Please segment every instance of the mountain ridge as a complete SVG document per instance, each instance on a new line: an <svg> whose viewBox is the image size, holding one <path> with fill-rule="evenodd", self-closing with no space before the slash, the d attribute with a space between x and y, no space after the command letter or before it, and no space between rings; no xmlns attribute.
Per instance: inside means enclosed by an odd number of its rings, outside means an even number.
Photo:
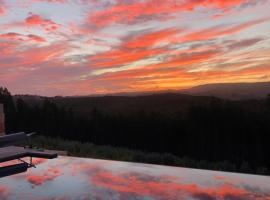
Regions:
<svg viewBox="0 0 270 200"><path fill-rule="evenodd" d="M217 83L205 84L192 87L187 89L179 90L167 90L155 91L133 92L122 92L118 93L98 94L89 95L75 96L61 96L47 97L50 98L73 98L94 97L111 97L115 96L124 97L129 97L146 96L158 94L182 94L196 96L208 96L232 100L260 99L265 98L270 92L270 82L263 82L247 83L243 82L241 83ZM15 95L14 94L15 98L22 97L27 99L29 98L33 98L37 100L39 99L48 98L44 96L34 95Z"/></svg>
<svg viewBox="0 0 270 200"><path fill-rule="evenodd" d="M185 91L186 95L187 94L198 96L212 96L220 98L228 99L233 100L256 99L260 99L265 98L269 93L270 95L270 82L258 82L254 83L218 83L208 84L196 86Z"/></svg>

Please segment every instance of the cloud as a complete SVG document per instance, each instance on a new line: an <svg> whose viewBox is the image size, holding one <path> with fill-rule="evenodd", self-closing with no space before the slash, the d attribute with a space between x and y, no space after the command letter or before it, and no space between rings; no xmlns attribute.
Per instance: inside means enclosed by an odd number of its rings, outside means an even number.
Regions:
<svg viewBox="0 0 270 200"><path fill-rule="evenodd" d="M151 66L141 69L137 69L115 72L109 72L98 76L94 79L93 77L80 83L73 83L75 87L80 87L84 88L88 85L96 86L101 85L107 89L106 92L112 91L117 88L118 91L128 92L133 91L149 91L173 89L181 89L188 88L192 85L193 86L206 83L216 83L221 81L224 82L250 82L255 80L263 74L270 74L270 70L268 64L260 66L257 65L249 68L241 69L246 64L240 64L240 69L235 69L232 66L233 71L230 70L226 71L221 68L212 70L193 72L188 72L189 67L185 68L173 67L176 65L170 65L162 67L160 66Z"/></svg>
<svg viewBox="0 0 270 200"><path fill-rule="evenodd" d="M269 21L268 11L269 4L260 4L266 0L234 0L230 1L216 0L123 0L104 0L100 1L92 0L31 0L16 4L0 0L1 5L5 10L5 15L0 17L0 84L5 85L14 93L39 93L51 95L63 95L82 94L146 90L178 89L190 87L200 84L224 81L270 81L269 71L260 69L252 71L244 70L269 63L269 41L267 25ZM63 7L74 14L60 12L54 12ZM223 18L213 20L214 15L223 15ZM19 9L23 15L15 15ZM67 88L72 88L72 94Z"/></svg>
<svg viewBox="0 0 270 200"><path fill-rule="evenodd" d="M204 186L194 183L182 183L175 177L165 176L160 176L158 177L145 174L129 172L127 173L114 173L94 165L88 165L88 168L85 166L79 169L88 176L90 184L100 188L106 189L105 191L101 191L105 197L106 193L113 195L112 191L117 192L116 195L122 199L130 198L134 196L134 198L148 197L163 200L170 200L187 199L191 198L203 200L225 199L240 200L255 200L268 199L270 196L268 194L257 191L253 188L246 189L230 181L213 186Z"/></svg>
<svg viewBox="0 0 270 200"><path fill-rule="evenodd" d="M177 42L188 42L204 40L209 40L230 35L241 32L242 31L262 23L266 22L270 20L270 18L263 18L259 19L253 20L235 25L230 26L226 25L221 25L212 27L197 31L192 32L184 36L180 36L179 38L174 41Z"/></svg>
<svg viewBox="0 0 270 200"><path fill-rule="evenodd" d="M145 49L147 50L143 50L135 51L137 50L132 51L124 50L115 50L107 52L101 55L92 56L90 57L91 65L92 68L109 68L118 67L122 65L137 61L141 59L143 59L160 54L165 52L164 49Z"/></svg>
<svg viewBox="0 0 270 200"><path fill-rule="evenodd" d="M2 6L0 6L0 16L4 14L5 12L5 8Z"/></svg>
<svg viewBox="0 0 270 200"><path fill-rule="evenodd" d="M168 40L169 42L170 37L174 36L172 35L180 34L178 33L182 30L174 29L164 29L166 30L162 30L144 34L138 36L133 38L125 43L123 46L130 49L141 48L147 48L152 47L156 44L160 42Z"/></svg>
<svg viewBox="0 0 270 200"><path fill-rule="evenodd" d="M43 163L47 162L47 159L39 158L34 158L33 161L34 166L35 165L39 165Z"/></svg>
<svg viewBox="0 0 270 200"><path fill-rule="evenodd" d="M169 54L175 50L168 50L169 45L174 44L186 42L195 42L207 40L212 40L217 38L226 36L234 34L244 30L261 23L265 22L269 20L268 18L264 18L256 20L250 21L236 25L231 26L225 25L216 26L201 30L192 32L182 36L178 36L182 31L178 29L169 29L152 32L126 38L116 51L114 50L90 57L90 64L92 68L112 68L117 67L151 57L154 57L163 54ZM192 57L189 57L189 54L185 54L181 53L180 58L172 59L174 60L169 59L165 60L161 64L157 64L157 66L166 66L170 67L171 66L188 64L205 61L207 56L203 58L198 56L193 55ZM155 48L155 45L163 41L168 46L165 48Z"/></svg>
<svg viewBox="0 0 270 200"><path fill-rule="evenodd" d="M253 38L251 39L245 39L240 41L234 42L233 42L227 46L229 47L228 48L232 50L235 49L240 49L246 47L252 46L263 40L263 38Z"/></svg>
<svg viewBox="0 0 270 200"><path fill-rule="evenodd" d="M50 181L52 181L63 174L61 170L56 168L50 168L45 172L43 173L45 174L39 175L30 175L26 177L26 180L34 186L38 186L42 185L47 182Z"/></svg>
<svg viewBox="0 0 270 200"><path fill-rule="evenodd" d="M48 31L55 31L61 27L61 25L56 23L51 20L42 18L40 15L38 15L30 13L30 15L25 19L25 23L30 26L39 26L43 28Z"/></svg>
<svg viewBox="0 0 270 200"><path fill-rule="evenodd" d="M41 43L46 42L46 39L40 36L39 36L32 34L25 35L23 34L11 32L3 34L0 34L0 39L4 39L14 41L20 42L24 42L31 41Z"/></svg>
<svg viewBox="0 0 270 200"><path fill-rule="evenodd" d="M5 2L2 0L0 0L0 16L5 14L6 12Z"/></svg>
<svg viewBox="0 0 270 200"><path fill-rule="evenodd" d="M7 186L0 185L0 198L3 200L7 200L9 195L9 188L5 187Z"/></svg>
<svg viewBox="0 0 270 200"><path fill-rule="evenodd" d="M1 33L0 38L5 39L17 41L24 41L24 35L17 33L9 32L11 33L2 34Z"/></svg>
<svg viewBox="0 0 270 200"><path fill-rule="evenodd" d="M41 2L48 3L68 3L68 0L30 0L32 4L33 3Z"/></svg>
<svg viewBox="0 0 270 200"><path fill-rule="evenodd" d="M38 46L32 46L22 50L18 49L16 45L12 46L13 45L7 46L9 50L3 50L4 54L0 57L0 69L14 69L13 74L17 74L16 73L18 69L23 69L25 70L19 72L23 77L24 73L28 73L28 70L32 71L34 68L38 68L45 65L47 61L48 62L57 62L58 58L64 54L68 48L66 44L54 44L50 45L37 47ZM5 43L8 45L11 43ZM1 50L1 46L0 44L0 48Z"/></svg>
<svg viewBox="0 0 270 200"><path fill-rule="evenodd" d="M236 7L250 2L254 2L254 0L232 0L228 1L220 0L191 0L193 1L186 0L182 1L174 0L148 0L144 1L131 1L131 3L127 3L120 1L114 5L109 7L106 9L98 11L93 14L91 13L89 17L89 21L94 24L98 26L104 26L109 25L115 23L130 23L135 21L141 18L146 17L155 16L156 18L174 14L178 12L188 11L192 11L199 7L214 8L224 10L232 9Z"/></svg>
<svg viewBox="0 0 270 200"><path fill-rule="evenodd" d="M119 199L139 199L147 197L152 199L167 200L192 199L205 200L211 200L218 199L223 200L227 199L234 200L256 200L269 199L270 195L267 191L264 192L257 188L251 187L246 187L241 184L242 180L238 177L232 178L220 176L217 180L216 184L209 179L209 186L206 181L202 181L203 184L192 182L191 183L189 178L187 183L184 177L163 175L152 175L148 173L146 174L141 172L132 171L133 167L129 166L128 172L124 172L121 170L106 170L111 168L105 164L107 163L94 163L92 164L80 164L76 165L76 171L82 172L83 177L89 178L89 184L101 193L104 199L108 194L112 200L115 196ZM95 194L95 190L91 192Z"/></svg>
<svg viewBox="0 0 270 200"><path fill-rule="evenodd" d="M30 39L37 42L46 42L46 39L42 37L36 35L30 34L28 36L29 40Z"/></svg>
<svg viewBox="0 0 270 200"><path fill-rule="evenodd" d="M158 47L154 47L161 42L169 40L168 39L181 31L178 29L164 29L166 30L153 31L148 33L128 36L124 39L120 46L116 49L92 56L89 57L91 68L110 68L117 67L134 62L159 55L168 52L167 48Z"/></svg>

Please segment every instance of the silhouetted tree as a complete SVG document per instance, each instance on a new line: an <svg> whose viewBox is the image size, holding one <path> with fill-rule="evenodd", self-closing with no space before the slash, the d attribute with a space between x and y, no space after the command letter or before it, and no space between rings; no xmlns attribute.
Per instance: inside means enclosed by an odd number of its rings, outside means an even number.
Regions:
<svg viewBox="0 0 270 200"><path fill-rule="evenodd" d="M135 108L131 110L126 109L125 112L117 112L111 113L95 105L91 112L81 115L82 111L75 114L65 103L65 98L61 97L62 103L55 104L52 98L43 98L42 103L33 105L20 98L17 98L15 107L13 98L10 93L6 88L0 88L0 103L4 103L6 116L6 126L8 132L23 131L27 132L34 131L46 136L71 140L75 140L81 142L90 142L100 145L108 145L122 147L126 147L131 149L158 153L147 156L148 161L154 163L158 163L158 160L163 163L177 163L176 159L172 156L160 156L160 154L169 153L179 157L189 157L180 161L184 165L206 168L207 164L211 169L219 169L244 172L248 173L253 172L264 174L269 172L270 164L269 155L270 151L270 147L269 143L270 139L270 96L263 100L250 101L230 101L212 98L206 104L192 104L183 111L176 109L172 112L162 111L162 109L153 111L147 111L147 109ZM146 160L142 152L135 155L137 160ZM79 103L86 100L84 99L75 100ZM256 105L259 109L252 108ZM151 102L156 99L150 98Z"/></svg>

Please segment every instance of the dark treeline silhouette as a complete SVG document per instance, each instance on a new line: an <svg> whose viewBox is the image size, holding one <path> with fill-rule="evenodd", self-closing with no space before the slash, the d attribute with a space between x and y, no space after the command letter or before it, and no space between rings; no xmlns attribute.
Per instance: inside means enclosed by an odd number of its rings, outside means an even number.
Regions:
<svg viewBox="0 0 270 200"><path fill-rule="evenodd" d="M172 112L168 112L148 111L139 109L132 112L124 113L110 112L102 111L98 108L93 108L87 117L76 114L69 108L56 105L50 98L46 98L39 104L32 105L20 98L17 98L15 103L7 89L0 88L0 102L5 103L6 121L7 132L24 131L28 132L35 131L42 135L49 137L54 137L82 142L89 142L99 145L108 145L149 152L166 153L170 153L179 157L188 157L192 159L208 163L227 161L234 166L228 169L232 171L251 172L255 173L257 169L262 169L264 174L268 174L267 168L270 169L270 161L269 157L270 147L270 97L260 100L254 101L254 108L252 102L244 101L229 101L211 97L208 103L198 104L192 104L183 111L176 110ZM249 106L243 106L246 102Z"/></svg>

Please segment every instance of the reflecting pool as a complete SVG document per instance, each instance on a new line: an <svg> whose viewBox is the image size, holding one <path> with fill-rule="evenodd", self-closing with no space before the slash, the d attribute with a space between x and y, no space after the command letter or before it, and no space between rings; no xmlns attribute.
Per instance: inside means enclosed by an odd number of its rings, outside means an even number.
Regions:
<svg viewBox="0 0 270 200"><path fill-rule="evenodd" d="M229 173L173 167L102 160L88 159L69 157L61 157L52 160L38 159L33 160L38 168L31 168L27 172L3 178L0 179L0 199L29 200L86 200L90 199L103 200L123 200L127 199L134 200L216 200L270 200L270 177Z"/></svg>

